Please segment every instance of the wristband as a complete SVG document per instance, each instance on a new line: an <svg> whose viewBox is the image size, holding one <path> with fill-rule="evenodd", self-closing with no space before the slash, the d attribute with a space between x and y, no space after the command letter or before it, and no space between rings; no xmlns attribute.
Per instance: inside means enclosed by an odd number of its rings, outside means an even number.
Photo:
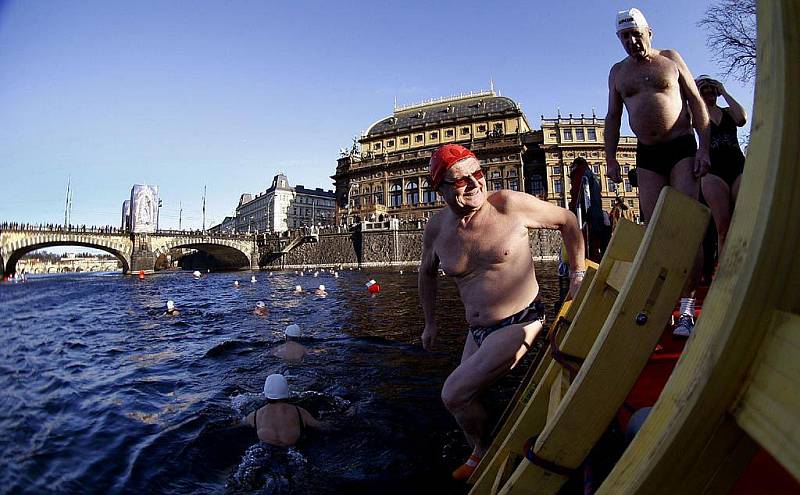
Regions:
<svg viewBox="0 0 800 495"><path fill-rule="evenodd" d="M570 273L569 278L572 279L580 277L580 278L584 278L586 274L586 270L580 270L572 273Z"/></svg>

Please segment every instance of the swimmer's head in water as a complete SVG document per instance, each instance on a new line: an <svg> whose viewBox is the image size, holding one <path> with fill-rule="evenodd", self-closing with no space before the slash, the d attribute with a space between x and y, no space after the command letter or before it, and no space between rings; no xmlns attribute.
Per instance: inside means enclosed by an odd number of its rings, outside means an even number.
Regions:
<svg viewBox="0 0 800 495"><path fill-rule="evenodd" d="M319 285L318 290L323 292L327 289L325 289L325 285Z"/></svg>
<svg viewBox="0 0 800 495"><path fill-rule="evenodd" d="M646 19L640 10L636 8L632 8L624 11L619 11L616 16L616 32L619 33L626 29L648 29L649 25Z"/></svg>
<svg viewBox="0 0 800 495"><path fill-rule="evenodd" d="M295 324L291 324L285 328L285 332L284 332L286 337L297 338L301 337L302 333L300 328L299 325Z"/></svg>
<svg viewBox="0 0 800 495"><path fill-rule="evenodd" d="M168 300L167 303L167 309L168 311L172 311L176 308L175 307L174 301L170 300Z"/></svg>
<svg viewBox="0 0 800 495"><path fill-rule="evenodd" d="M194 271L193 274L194 277L199 278L200 278L202 274L198 271Z"/></svg>
<svg viewBox="0 0 800 495"><path fill-rule="evenodd" d="M289 391L288 384L285 378L282 374L273 374L266 377L263 394L268 399L275 400L286 399L289 395Z"/></svg>
<svg viewBox="0 0 800 495"><path fill-rule="evenodd" d="M256 308L260 309L264 309L266 308L266 304L262 301L258 301L256 304Z"/></svg>
<svg viewBox="0 0 800 495"><path fill-rule="evenodd" d="M296 285L295 288L295 292L302 292L303 290L301 285Z"/></svg>

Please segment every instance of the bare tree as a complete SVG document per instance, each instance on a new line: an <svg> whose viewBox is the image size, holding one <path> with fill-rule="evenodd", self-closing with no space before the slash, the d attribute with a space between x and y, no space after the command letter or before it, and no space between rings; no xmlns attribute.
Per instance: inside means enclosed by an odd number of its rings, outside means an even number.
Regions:
<svg viewBox="0 0 800 495"><path fill-rule="evenodd" d="M722 68L726 76L731 75L744 83L749 83L754 79L756 72L756 5L755 0L720 0L711 4L697 25L707 30L709 34L706 44L713 53L713 58Z"/></svg>

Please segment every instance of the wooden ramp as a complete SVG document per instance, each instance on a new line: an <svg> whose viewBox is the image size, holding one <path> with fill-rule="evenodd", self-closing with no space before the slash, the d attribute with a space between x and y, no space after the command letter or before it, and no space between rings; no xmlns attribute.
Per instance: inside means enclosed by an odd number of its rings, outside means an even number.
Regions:
<svg viewBox="0 0 800 495"><path fill-rule="evenodd" d="M640 228L628 223L621 224L560 346L560 352L573 358L543 361L541 366L546 366L530 400L519 415L486 467L482 469L471 493L532 493L556 493L567 479L571 471L578 468L607 427L643 368L666 324L695 259L709 219L709 211L697 202L670 188L662 191L649 227L642 238ZM508 455L514 451L527 456L516 466L518 457ZM531 444L527 452L522 451L527 440Z"/></svg>

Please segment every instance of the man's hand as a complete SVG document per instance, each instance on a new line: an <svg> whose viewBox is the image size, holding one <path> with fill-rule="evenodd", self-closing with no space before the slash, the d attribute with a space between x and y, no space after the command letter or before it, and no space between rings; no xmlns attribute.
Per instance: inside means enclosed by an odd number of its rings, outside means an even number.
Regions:
<svg viewBox="0 0 800 495"><path fill-rule="evenodd" d="M607 177L611 179L615 183L621 183L622 179L620 173L620 166L618 160L614 157L607 157L606 161L607 163Z"/></svg>
<svg viewBox="0 0 800 495"><path fill-rule="evenodd" d="M428 351L432 351L434 348L438 331L435 323L429 323L425 325L421 338L422 342L423 348Z"/></svg>
<svg viewBox="0 0 800 495"><path fill-rule="evenodd" d="M581 285L585 275L585 271L578 271L570 274L570 285L566 300L572 300L577 293Z"/></svg>
<svg viewBox="0 0 800 495"><path fill-rule="evenodd" d="M708 150L704 150L698 149L695 156L694 166L693 171L694 175L698 178L705 176L708 172L710 165L710 159Z"/></svg>

